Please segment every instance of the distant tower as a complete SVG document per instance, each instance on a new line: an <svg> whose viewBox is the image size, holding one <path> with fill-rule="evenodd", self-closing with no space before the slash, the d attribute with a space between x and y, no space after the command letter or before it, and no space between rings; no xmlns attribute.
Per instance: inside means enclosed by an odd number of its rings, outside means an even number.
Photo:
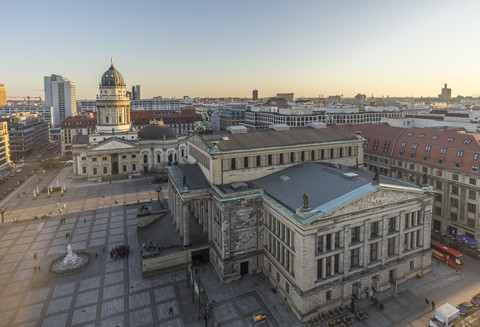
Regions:
<svg viewBox="0 0 480 327"><path fill-rule="evenodd" d="M6 106L7 104L6 92L6 88L5 88L4 84L0 84L0 106Z"/></svg>
<svg viewBox="0 0 480 327"><path fill-rule="evenodd" d="M256 90L253 90L252 95L253 100L256 101L258 100L258 90L254 89Z"/></svg>
<svg viewBox="0 0 480 327"><path fill-rule="evenodd" d="M45 106L52 106L54 110L54 114L52 117L52 125L59 125L63 119L69 116L73 116L77 114L76 99L76 90L75 83L59 75L52 75L50 76L45 76L44 79L45 101Z"/></svg>
<svg viewBox="0 0 480 327"><path fill-rule="evenodd" d="M141 99L140 92L140 85L135 85L133 86L132 87L131 100L139 100Z"/></svg>
<svg viewBox="0 0 480 327"><path fill-rule="evenodd" d="M451 88L447 88L447 84L444 84L444 88L442 88L441 93L439 96L440 99L443 100L447 101L451 99Z"/></svg>

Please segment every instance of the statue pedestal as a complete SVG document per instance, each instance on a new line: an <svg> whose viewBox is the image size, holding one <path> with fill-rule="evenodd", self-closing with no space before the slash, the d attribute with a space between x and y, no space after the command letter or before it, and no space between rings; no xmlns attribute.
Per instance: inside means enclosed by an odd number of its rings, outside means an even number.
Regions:
<svg viewBox="0 0 480 327"><path fill-rule="evenodd" d="M302 208L304 207L296 209L296 215L300 217L301 218L307 218L319 212L310 208Z"/></svg>

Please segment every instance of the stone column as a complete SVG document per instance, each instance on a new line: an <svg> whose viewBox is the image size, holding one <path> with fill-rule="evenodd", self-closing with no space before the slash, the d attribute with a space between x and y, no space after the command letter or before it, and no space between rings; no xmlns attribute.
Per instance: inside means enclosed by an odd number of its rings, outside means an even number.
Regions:
<svg viewBox="0 0 480 327"><path fill-rule="evenodd" d="M408 250L406 251L410 250L410 245L411 233L407 233L405 234L406 242L405 250Z"/></svg>
<svg viewBox="0 0 480 327"><path fill-rule="evenodd" d="M322 238L322 253L326 252L326 246L327 242L326 239L326 235L323 235Z"/></svg>
<svg viewBox="0 0 480 327"><path fill-rule="evenodd" d="M183 229L184 233L183 237L184 243L183 241L184 246L188 246L190 244L189 233L189 214L188 205L189 204L185 203L183 205Z"/></svg>
<svg viewBox="0 0 480 327"><path fill-rule="evenodd" d="M335 265L335 256L332 256L331 259L330 266L331 264L330 269L330 275L333 276L335 275L334 269Z"/></svg>
<svg viewBox="0 0 480 327"><path fill-rule="evenodd" d="M424 229L421 229L420 231L419 229L418 242L421 247L423 247L423 243L424 243L423 239L424 233Z"/></svg>
<svg viewBox="0 0 480 327"><path fill-rule="evenodd" d="M417 231L413 231L415 232L412 232L411 236L413 240L412 239L413 249L415 249L417 248Z"/></svg>
<svg viewBox="0 0 480 327"><path fill-rule="evenodd" d="M344 265L340 264L344 262L343 257L344 259L344 253L340 253L339 256L339 273L343 273L344 269Z"/></svg>

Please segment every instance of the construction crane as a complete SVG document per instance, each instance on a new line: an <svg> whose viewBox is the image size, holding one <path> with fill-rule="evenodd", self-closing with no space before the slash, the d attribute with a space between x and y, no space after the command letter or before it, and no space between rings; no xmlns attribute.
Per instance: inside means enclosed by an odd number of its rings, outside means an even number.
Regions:
<svg viewBox="0 0 480 327"><path fill-rule="evenodd" d="M23 99L24 103L26 100L27 104L30 104L31 99L38 99L38 101L41 101L41 97L22 96L9 96L6 98L11 99Z"/></svg>

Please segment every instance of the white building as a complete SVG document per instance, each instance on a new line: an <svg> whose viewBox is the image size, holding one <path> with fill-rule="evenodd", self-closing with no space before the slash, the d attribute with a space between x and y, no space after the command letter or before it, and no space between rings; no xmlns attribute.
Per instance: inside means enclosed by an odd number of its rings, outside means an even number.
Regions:
<svg viewBox="0 0 480 327"><path fill-rule="evenodd" d="M76 102L76 92L75 83L59 75L44 76L45 98L45 106L53 106L54 110L54 114L52 118L52 126L59 125L62 120L67 117L76 115L77 111Z"/></svg>

